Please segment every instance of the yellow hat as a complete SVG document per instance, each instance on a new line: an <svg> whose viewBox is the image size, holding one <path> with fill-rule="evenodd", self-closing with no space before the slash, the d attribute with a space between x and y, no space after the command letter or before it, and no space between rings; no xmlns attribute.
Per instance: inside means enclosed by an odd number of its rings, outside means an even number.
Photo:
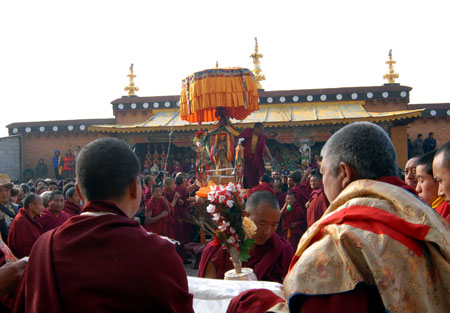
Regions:
<svg viewBox="0 0 450 313"><path fill-rule="evenodd" d="M2 187L4 186L10 189L14 188L13 187L13 184L12 184L8 175L6 174L0 174L0 187Z"/></svg>

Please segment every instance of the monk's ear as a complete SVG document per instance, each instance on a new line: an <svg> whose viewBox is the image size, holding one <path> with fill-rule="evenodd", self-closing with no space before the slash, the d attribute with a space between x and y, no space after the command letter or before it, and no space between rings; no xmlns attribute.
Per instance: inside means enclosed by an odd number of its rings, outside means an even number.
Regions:
<svg viewBox="0 0 450 313"><path fill-rule="evenodd" d="M85 202L85 200L80 190L78 183L75 184L76 190L76 191L79 197L84 204Z"/></svg>
<svg viewBox="0 0 450 313"><path fill-rule="evenodd" d="M136 177L131 183L129 186L129 196L133 199L140 197L140 191L141 187L140 182L140 178L138 177Z"/></svg>
<svg viewBox="0 0 450 313"><path fill-rule="evenodd" d="M339 166L340 166L339 176L340 175L342 175L342 187L343 189L347 187L353 181L358 179L355 171L354 170L349 164L345 162L341 162Z"/></svg>

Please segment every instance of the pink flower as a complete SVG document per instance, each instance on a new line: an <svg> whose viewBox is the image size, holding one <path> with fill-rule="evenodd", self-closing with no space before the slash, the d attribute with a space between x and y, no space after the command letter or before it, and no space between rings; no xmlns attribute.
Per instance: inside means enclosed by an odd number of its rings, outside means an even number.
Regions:
<svg viewBox="0 0 450 313"><path fill-rule="evenodd" d="M213 220L218 221L221 217L222 216L218 213L214 213L213 216Z"/></svg>

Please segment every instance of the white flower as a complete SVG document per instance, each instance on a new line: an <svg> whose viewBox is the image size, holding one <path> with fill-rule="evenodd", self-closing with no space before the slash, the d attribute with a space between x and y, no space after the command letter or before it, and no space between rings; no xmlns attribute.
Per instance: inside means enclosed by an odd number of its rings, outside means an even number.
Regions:
<svg viewBox="0 0 450 313"><path fill-rule="evenodd" d="M226 199L227 198L223 195L220 195L219 198L219 203L223 203Z"/></svg>
<svg viewBox="0 0 450 313"><path fill-rule="evenodd" d="M235 239L233 236L230 236L227 240L227 242L231 244L235 243L236 240Z"/></svg>
<svg viewBox="0 0 450 313"><path fill-rule="evenodd" d="M218 227L220 231L225 232L226 230L226 226L222 224Z"/></svg>
<svg viewBox="0 0 450 313"><path fill-rule="evenodd" d="M216 206L212 204L209 204L206 209L208 213L214 213L214 212L216 208Z"/></svg>
<svg viewBox="0 0 450 313"><path fill-rule="evenodd" d="M219 191L222 191L226 189L222 186L224 185L219 185Z"/></svg>
<svg viewBox="0 0 450 313"><path fill-rule="evenodd" d="M233 193L236 192L236 186L231 182L230 181L226 189L231 192Z"/></svg>
<svg viewBox="0 0 450 313"><path fill-rule="evenodd" d="M234 201L232 200L228 200L227 199L226 204L229 208L232 208L234 204Z"/></svg>
<svg viewBox="0 0 450 313"><path fill-rule="evenodd" d="M232 227L230 227L230 232L233 234L237 233L236 232L234 228Z"/></svg>
<svg viewBox="0 0 450 313"><path fill-rule="evenodd" d="M236 187L237 191L239 191L239 193L242 189L242 188L241 184L237 184Z"/></svg>
<svg viewBox="0 0 450 313"><path fill-rule="evenodd" d="M221 217L222 216L218 213L214 213L213 216L213 220L218 221Z"/></svg>

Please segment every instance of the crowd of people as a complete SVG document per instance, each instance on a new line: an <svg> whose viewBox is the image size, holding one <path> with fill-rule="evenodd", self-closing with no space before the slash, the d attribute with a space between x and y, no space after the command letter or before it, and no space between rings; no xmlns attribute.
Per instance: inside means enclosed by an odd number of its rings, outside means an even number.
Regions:
<svg viewBox="0 0 450 313"><path fill-rule="evenodd" d="M261 160L265 157L273 159L265 144L261 125L255 125L256 134L248 130L246 163L251 162L253 170L245 172L244 183L252 185L245 194L245 211L257 227L249 259L243 266L252 268L258 279L283 283L285 300L266 290L248 290L232 300L228 312L407 312L446 311L450 305L450 228L450 142L409 159L402 174L399 170L395 149L383 129L372 123L353 123L336 132L327 142L310 167L303 171L261 171ZM31 180L15 187L6 175L0 175L0 229L3 240L0 244L0 278L1 312L78 312L85 311L108 312L193 312L193 298L189 291L184 263L188 263L193 241L198 242L198 230L187 221L196 208L195 192L199 187L195 177L181 170L168 175L161 171L155 175L143 174L137 157L125 143L116 139L104 138L88 143L76 157L76 180L67 175L67 180ZM199 255L198 277L223 279L225 272L233 268L228 250L219 245L210 242L195 251Z"/></svg>

